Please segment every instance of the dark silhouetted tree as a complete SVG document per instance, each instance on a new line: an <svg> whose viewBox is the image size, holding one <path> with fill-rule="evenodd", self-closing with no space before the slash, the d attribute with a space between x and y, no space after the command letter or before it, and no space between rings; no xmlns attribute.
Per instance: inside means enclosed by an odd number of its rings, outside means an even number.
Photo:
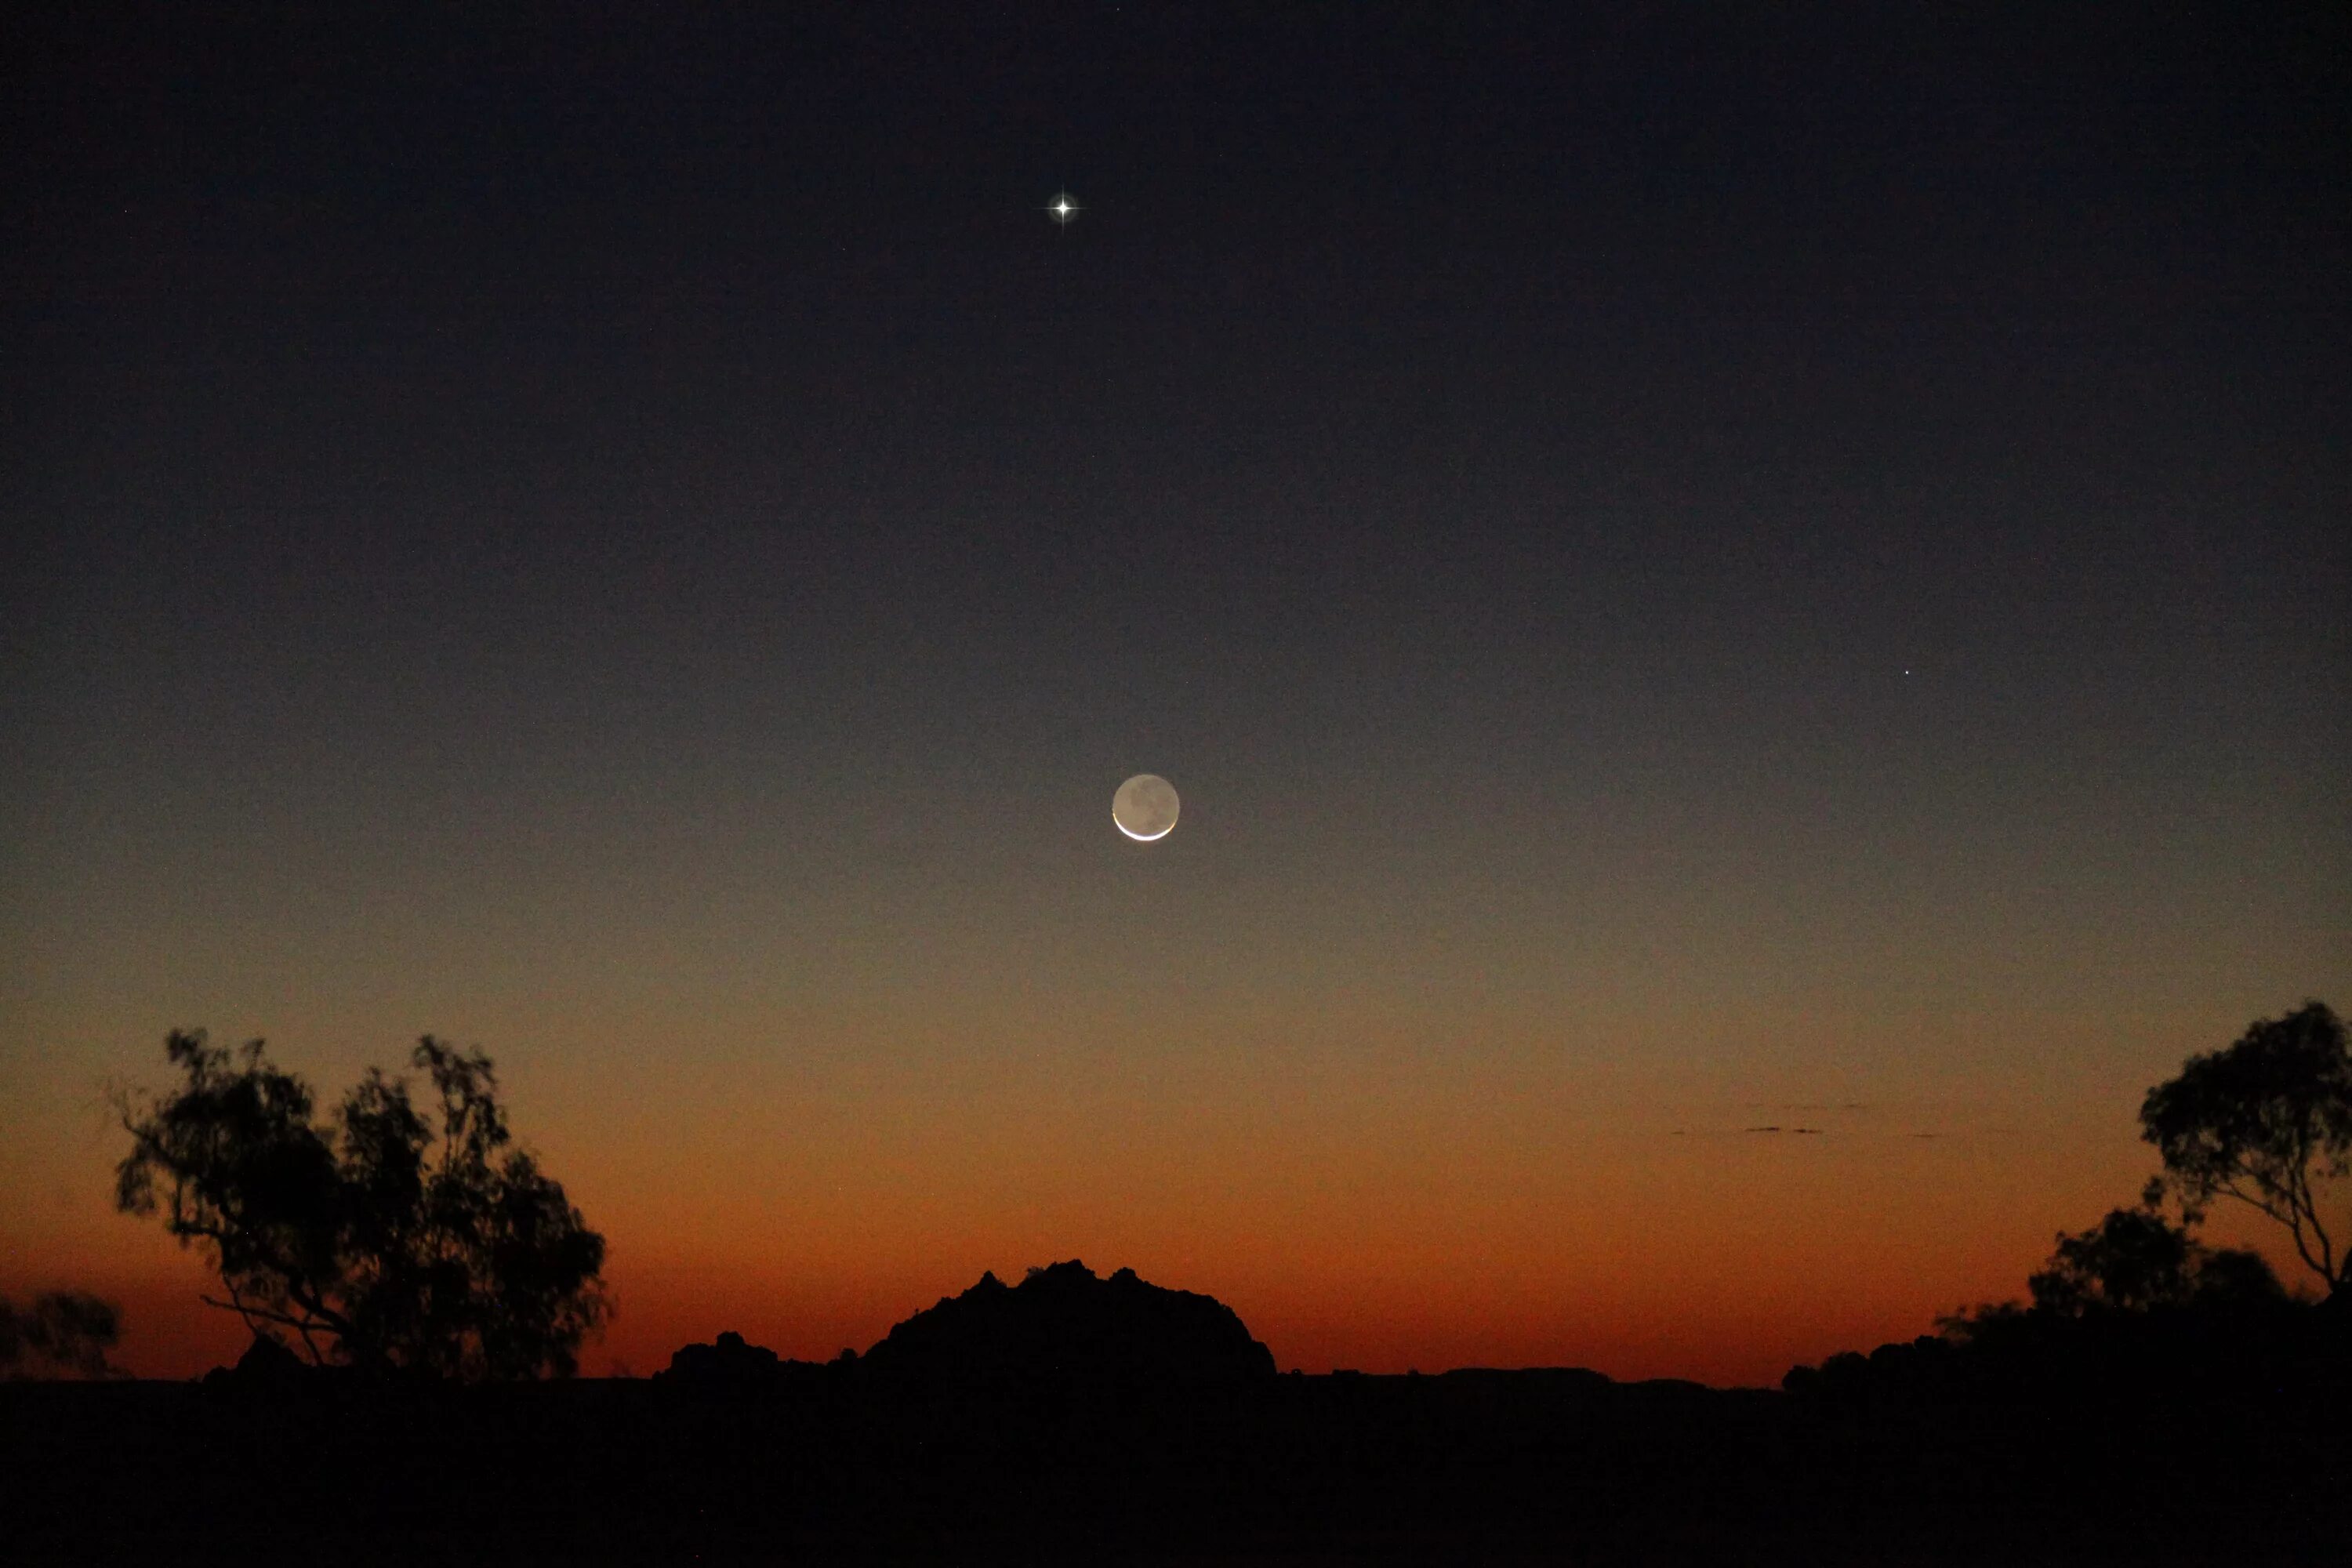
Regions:
<svg viewBox="0 0 2352 1568"><path fill-rule="evenodd" d="M2133 1311L2184 1304L2190 1294L2197 1244L2188 1232L2150 1209L2112 1209L2099 1224L2077 1234L2060 1233L2053 1253L2042 1269L2028 1277L2028 1288L2036 1310L2069 1317L2101 1310Z"/></svg>
<svg viewBox="0 0 2352 1568"><path fill-rule="evenodd" d="M2207 1247L2184 1225L2172 1223L2161 1209L2167 1184L2159 1177L2147 1184L2139 1206L2112 1209L2099 1223L2079 1233L2059 1233L2053 1254L2028 1280L2032 1307L2013 1301L1985 1304L1937 1318L1938 1331L1949 1342L1982 1344L2032 1338L2054 1319L2074 1320L2183 1309L2224 1310L2286 1300L2286 1294L2266 1260L2251 1250Z"/></svg>
<svg viewBox="0 0 2352 1568"><path fill-rule="evenodd" d="M2027 1280L2036 1312L2077 1318L2104 1311L2128 1312L2281 1298L2284 1293L2265 1260L2243 1250L2208 1248L2153 1206L2112 1209L2096 1226L2076 1234L2061 1233L2051 1259Z"/></svg>
<svg viewBox="0 0 2352 1568"><path fill-rule="evenodd" d="M2149 1089L2139 1111L2144 1138L2160 1152L2168 1181L2192 1225L2215 1195L2233 1198L2261 1211L2290 1231L2298 1257L2334 1293L2352 1276L2352 1256L2341 1255L2320 1212L2325 1185L2352 1169L2352 1056L2343 1022L2324 1004L2315 1001L2276 1020L2258 1020L2236 1043L2222 1050L2189 1057L2179 1075Z"/></svg>
<svg viewBox="0 0 2352 1568"><path fill-rule="evenodd" d="M466 1379L516 1379L574 1372L579 1344L611 1313L601 1275L605 1244L529 1154L513 1146L489 1059L424 1037L411 1058L431 1082L438 1115L431 1121L413 1104L407 1081L372 1068L326 1126L316 1123L309 1086L270 1063L259 1039L236 1053L209 1045L203 1032L173 1032L165 1052L184 1077L179 1089L158 1101L117 1101L134 1148L118 1168L117 1205L127 1213L161 1214L173 1237L206 1250L229 1299L206 1303L237 1311L258 1336L291 1331L316 1363L332 1359L375 1372L404 1368Z"/></svg>
<svg viewBox="0 0 2352 1568"><path fill-rule="evenodd" d="M120 1313L112 1304L85 1292L59 1290L41 1293L21 1310L5 1298L0 1298L0 1375L16 1376L37 1370L73 1373L90 1377L109 1376L116 1372L105 1356L120 1339Z"/></svg>

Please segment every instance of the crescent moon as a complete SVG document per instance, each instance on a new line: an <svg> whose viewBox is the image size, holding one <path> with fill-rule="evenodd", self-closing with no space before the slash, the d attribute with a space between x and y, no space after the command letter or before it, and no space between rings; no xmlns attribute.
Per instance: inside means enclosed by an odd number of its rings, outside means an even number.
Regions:
<svg viewBox="0 0 2352 1568"><path fill-rule="evenodd" d="M1181 804L1175 788L1164 779L1155 774L1144 773L1132 776L1121 784L1114 796L1112 810L1115 826L1131 840L1149 843L1165 837L1177 823Z"/></svg>

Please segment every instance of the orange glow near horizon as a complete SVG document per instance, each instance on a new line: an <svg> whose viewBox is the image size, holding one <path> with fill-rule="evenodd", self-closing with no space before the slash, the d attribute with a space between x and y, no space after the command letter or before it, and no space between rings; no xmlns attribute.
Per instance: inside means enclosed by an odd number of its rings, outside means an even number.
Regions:
<svg viewBox="0 0 2352 1568"><path fill-rule="evenodd" d="M1920 1333L1961 1302L2015 1296L2059 1226L2079 1226L2132 1194L2150 1163L2128 1116L2148 1068L2115 1063L2112 1088L2027 1109L1888 1082L1801 1102L1759 1073L1735 1096L1696 1094L1685 1076L1562 1058L1538 1068L1535 1043L1499 1030L1484 1049L1440 1057L1368 1026L1351 1057L1324 1045L1181 1053L1150 1043L1118 1053L969 1050L890 1065L866 1042L826 1071L783 1073L745 1058L698 1076L641 1057L586 1083L557 1079L546 1057L515 1051L502 1068L517 1126L608 1239L617 1320L582 1356L584 1373L657 1371L679 1345L732 1329L793 1358L821 1360L873 1344L893 1323L992 1269L1003 1278L1066 1257L1220 1297L1288 1369L1585 1365L1622 1378L1679 1376L1721 1384L1772 1384L1790 1363ZM122 1362L142 1376L190 1376L238 1352L242 1329L195 1300L207 1277L153 1226L107 1211L104 1181L115 1149L94 1113L21 1191L49 1193L50 1207L9 1250L5 1289L73 1283L114 1296L128 1311ZM273 1049L330 1098L331 1076L295 1042Z"/></svg>

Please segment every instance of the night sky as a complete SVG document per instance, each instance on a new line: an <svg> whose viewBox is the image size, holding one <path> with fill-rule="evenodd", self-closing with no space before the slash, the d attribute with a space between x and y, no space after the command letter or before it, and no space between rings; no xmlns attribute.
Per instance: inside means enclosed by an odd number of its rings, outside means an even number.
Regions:
<svg viewBox="0 0 2352 1568"><path fill-rule="evenodd" d="M824 1358L979 1277L1070 1257L1224 1299L1288 1368L1557 1364L1748 1383L2000 1295L2155 1168L2133 1117L2147 1086L2308 995L2352 1004L2352 37L2341 9L1906 6L1660 8L1637 23L1466 6L1316 8L1012 5L896 8L463 10L363 28L254 5L10 19L0 58L0 1291L78 1284L126 1303L130 1366L180 1376L236 1352L243 1332L157 1226L112 1214L110 1084L163 1084L166 1028L262 1036L328 1100L429 1029L494 1056L519 1129L609 1240L620 1318L584 1364L649 1371L718 1330ZM1150 846L1114 830L1112 790L1146 771L1182 792L1181 826Z"/></svg>

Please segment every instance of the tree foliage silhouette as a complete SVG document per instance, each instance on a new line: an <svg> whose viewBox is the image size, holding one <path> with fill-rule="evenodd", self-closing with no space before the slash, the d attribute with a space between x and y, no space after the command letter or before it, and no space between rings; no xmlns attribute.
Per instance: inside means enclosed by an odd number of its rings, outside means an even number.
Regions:
<svg viewBox="0 0 2352 1568"><path fill-rule="evenodd" d="M2258 1020L2231 1047L2189 1057L2179 1075L2149 1089L2139 1111L2144 1138L2158 1148L2188 1220L2195 1224L2214 1196L2231 1197L2260 1211L2289 1230L2298 1257L2334 1293L2352 1277L2352 1254L2340 1254L2320 1211L2325 1185L2352 1170L2352 1053L2342 1020L2324 1003L2315 1001L2276 1020Z"/></svg>
<svg viewBox="0 0 2352 1568"><path fill-rule="evenodd" d="M206 1303L236 1311L260 1337L290 1331L316 1363L334 1360L376 1373L400 1368L465 1379L516 1379L574 1372L579 1344L611 1314L601 1276L605 1243L528 1153L513 1146L490 1060L425 1036L411 1055L438 1100L432 1121L412 1102L408 1081L372 1068L324 1127L315 1122L309 1085L271 1063L259 1039L233 1055L197 1030L169 1035L166 1056L184 1074L179 1089L157 1102L120 1096L116 1104L134 1145L118 1167L117 1206L128 1213L161 1215L174 1237L205 1249L228 1297Z"/></svg>
<svg viewBox="0 0 2352 1568"><path fill-rule="evenodd" d="M5 1297L0 1297L0 1375L14 1376L36 1366L94 1378L116 1373L105 1355L120 1339L121 1316L115 1305L85 1292L59 1290L41 1293L21 1310Z"/></svg>
<svg viewBox="0 0 2352 1568"><path fill-rule="evenodd" d="M2061 1233L2050 1260L2027 1281L2036 1312L2069 1317L2280 1299L2284 1293L2266 1262L2256 1254L2242 1250L2208 1248L2155 1208L2152 1201L2139 1207L2112 1209L2097 1225L2076 1234ZM2147 1197L2155 1200L2161 1189L2152 1185Z"/></svg>

